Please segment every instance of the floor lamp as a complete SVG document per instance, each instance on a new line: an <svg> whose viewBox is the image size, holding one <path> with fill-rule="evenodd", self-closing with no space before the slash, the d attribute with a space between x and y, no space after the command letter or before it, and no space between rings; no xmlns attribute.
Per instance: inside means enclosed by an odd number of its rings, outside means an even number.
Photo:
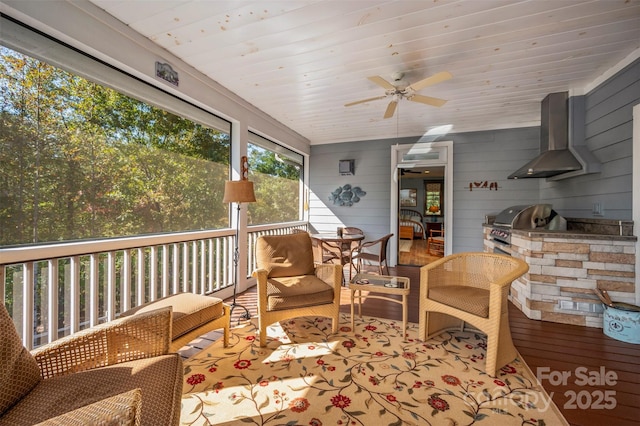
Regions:
<svg viewBox="0 0 640 426"><path fill-rule="evenodd" d="M241 305L236 303L237 288L239 280L239 272L238 268L239 258L239 235L240 217L241 203L256 202L253 185L253 182L246 180L238 181L226 181L223 202L228 203L237 203L237 209L236 231L235 242L235 248L233 260L235 277L233 297L233 302L231 306L231 314L235 307L243 308L245 312L241 318L244 319L250 319L251 317L247 308Z"/></svg>

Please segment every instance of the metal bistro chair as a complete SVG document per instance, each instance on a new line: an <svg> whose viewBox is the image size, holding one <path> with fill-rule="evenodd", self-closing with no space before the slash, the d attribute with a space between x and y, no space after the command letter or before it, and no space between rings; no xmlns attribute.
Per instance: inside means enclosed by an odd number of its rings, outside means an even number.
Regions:
<svg viewBox="0 0 640 426"><path fill-rule="evenodd" d="M360 243L359 241L352 241L348 246L343 244L342 250L343 264L349 264L349 282L353 274L352 271L357 268L353 262L352 255L353 250L357 248ZM344 227L343 230L343 235L364 235L364 231L362 229L355 227Z"/></svg>
<svg viewBox="0 0 640 426"><path fill-rule="evenodd" d="M363 242L354 249L352 251L351 258L354 263L357 272L361 272L363 260L378 265L378 271L380 275L388 275L389 273L387 258L387 254L388 240L395 234L391 233L384 236L376 240ZM375 252L370 250L375 247ZM386 268L386 274L383 272Z"/></svg>
<svg viewBox="0 0 640 426"><path fill-rule="evenodd" d="M343 266L349 264L349 281L352 276L352 272L356 267L352 259L352 252L358 247L359 241L334 243L324 241L326 242L320 242L322 249L322 263L337 263ZM344 227L342 230L342 235L360 235L364 236L364 232L362 229L355 227Z"/></svg>

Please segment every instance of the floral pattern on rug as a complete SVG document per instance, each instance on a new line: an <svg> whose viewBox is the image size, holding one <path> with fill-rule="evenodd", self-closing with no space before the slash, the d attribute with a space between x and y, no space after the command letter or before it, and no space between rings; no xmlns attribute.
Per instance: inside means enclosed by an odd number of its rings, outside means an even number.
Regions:
<svg viewBox="0 0 640 426"><path fill-rule="evenodd" d="M525 364L517 359L502 368L496 378L483 373L487 337L475 332L448 332L426 342L416 339L418 326L410 322L406 341L401 338L401 323L372 317L356 318L354 331L349 324L349 317L343 315L338 335L331 334L331 320L327 318L301 317L271 325L268 330L268 345L262 349L256 337L256 319L232 330L230 347L224 349L220 340L185 362L181 425L240 424L277 425L495 425L563 425L567 423Z"/></svg>

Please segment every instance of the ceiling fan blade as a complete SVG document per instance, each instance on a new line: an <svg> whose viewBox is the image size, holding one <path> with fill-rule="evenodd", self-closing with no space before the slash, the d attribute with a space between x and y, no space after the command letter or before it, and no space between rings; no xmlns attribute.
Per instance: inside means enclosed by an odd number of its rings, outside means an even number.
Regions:
<svg viewBox="0 0 640 426"><path fill-rule="evenodd" d="M369 80L387 90L396 90L396 87L381 77L379 76L371 76L373 77L368 77Z"/></svg>
<svg viewBox="0 0 640 426"><path fill-rule="evenodd" d="M384 96L381 96L365 99L348 103L343 106L348 107L355 105L372 101L384 98L386 97L386 95L382 95Z"/></svg>
<svg viewBox="0 0 640 426"><path fill-rule="evenodd" d="M394 115L398 101L396 100L392 100L388 105L383 118L385 119L390 118Z"/></svg>
<svg viewBox="0 0 640 426"><path fill-rule="evenodd" d="M447 100L432 97L416 94L413 95L407 98L408 100L425 104L437 107L440 107L444 105L447 101Z"/></svg>
<svg viewBox="0 0 640 426"><path fill-rule="evenodd" d="M414 91L418 91L428 86L444 81L451 79L453 77L452 74L446 71L443 71L424 79L414 83L406 88Z"/></svg>

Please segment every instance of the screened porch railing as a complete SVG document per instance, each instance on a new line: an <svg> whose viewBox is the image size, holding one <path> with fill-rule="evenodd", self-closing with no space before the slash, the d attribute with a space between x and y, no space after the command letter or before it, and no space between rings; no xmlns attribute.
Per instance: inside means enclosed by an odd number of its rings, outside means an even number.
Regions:
<svg viewBox="0 0 640 426"><path fill-rule="evenodd" d="M180 292L210 294L233 285L233 253L235 245L235 231L231 229L201 231L39 245L0 249L0 297L10 313L26 347L31 349L106 321L111 321L128 309L159 298ZM260 235L286 234L297 228L307 230L307 222L288 222L290 223L253 226L247 228L248 247L246 258L247 271L243 279L247 279L255 267L254 244Z"/></svg>

